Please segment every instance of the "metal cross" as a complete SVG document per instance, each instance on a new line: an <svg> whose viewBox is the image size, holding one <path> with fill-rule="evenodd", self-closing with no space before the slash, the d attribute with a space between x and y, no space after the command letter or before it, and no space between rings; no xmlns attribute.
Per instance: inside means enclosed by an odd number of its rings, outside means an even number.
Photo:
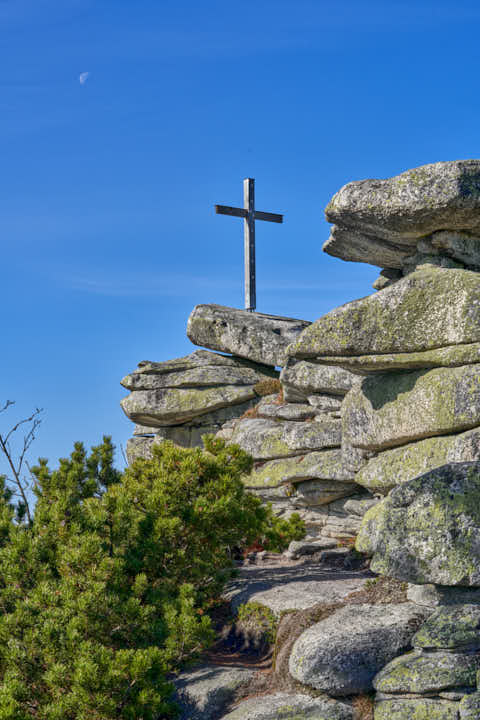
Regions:
<svg viewBox="0 0 480 720"><path fill-rule="evenodd" d="M255 258L255 221L260 220L281 223L283 222L283 215L263 212L255 210L255 199L254 184L255 182L253 178L248 178L244 180L244 208L238 208L220 205L215 205L215 210L217 214L229 215L244 218L244 246L245 268L245 309L251 312L255 310L256 306L256 281Z"/></svg>

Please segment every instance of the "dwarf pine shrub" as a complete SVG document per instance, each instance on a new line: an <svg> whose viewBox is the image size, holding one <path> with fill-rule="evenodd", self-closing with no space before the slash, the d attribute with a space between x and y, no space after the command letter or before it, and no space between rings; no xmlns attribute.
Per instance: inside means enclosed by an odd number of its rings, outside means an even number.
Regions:
<svg viewBox="0 0 480 720"><path fill-rule="evenodd" d="M72 455L52 471L43 459L33 469L37 499L31 525L18 523L3 480L0 489L0 720L157 720L176 716L167 675L208 646L214 636L207 610L231 572L233 555L259 538L275 547L286 541L286 527L276 530L271 511L244 490L240 477L251 469L252 461L240 448L209 438L205 451L179 448L168 442L153 447L153 460L139 459L122 474L113 467L113 447L108 437L88 454L81 443L76 443ZM298 521L292 531L298 535Z"/></svg>

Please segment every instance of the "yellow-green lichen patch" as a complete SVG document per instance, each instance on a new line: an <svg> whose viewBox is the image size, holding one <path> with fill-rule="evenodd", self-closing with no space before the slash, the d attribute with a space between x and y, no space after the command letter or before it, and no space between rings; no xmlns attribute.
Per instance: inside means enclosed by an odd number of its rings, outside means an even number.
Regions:
<svg viewBox="0 0 480 720"><path fill-rule="evenodd" d="M478 650L480 646L480 606L471 604L463 604L458 606L442 607L433 613L417 632L412 640L413 647L437 651L441 649L453 650L463 648L470 650Z"/></svg>
<svg viewBox="0 0 480 720"><path fill-rule="evenodd" d="M349 356L420 352L453 345L480 342L480 276L476 272L428 266L422 267L376 294L352 302L335 309L306 328L288 349L289 356L300 358L312 358L320 356Z"/></svg>
<svg viewBox="0 0 480 720"><path fill-rule="evenodd" d="M441 651L433 653L425 653L417 650L394 659L375 677L374 686L377 691L388 694L401 694L414 693L419 694L434 693L460 687L476 688L476 672L480 666L480 655L466 653Z"/></svg>
<svg viewBox="0 0 480 720"><path fill-rule="evenodd" d="M393 487L413 479L426 472L450 462L460 462L480 460L480 427L463 433L430 438L382 452L371 460L355 475L355 482L375 493L386 495Z"/></svg>
<svg viewBox="0 0 480 720"><path fill-rule="evenodd" d="M342 407L343 430L346 441L355 446L370 450L380 450L402 445L428 437L447 434L469 429L480 425L480 364L451 368L437 368L432 370L385 374L366 378L361 384L354 387L347 396Z"/></svg>
<svg viewBox="0 0 480 720"><path fill-rule="evenodd" d="M387 371L425 369L437 367L453 367L480 362L480 342L449 346L424 351L404 353L377 354L371 355L317 357L316 362L321 364L340 367L354 372L369 373L379 373Z"/></svg>
<svg viewBox="0 0 480 720"><path fill-rule="evenodd" d="M397 487L381 502L365 514L356 543L357 550L373 555L371 568L374 572L417 584L434 583L442 585L480 586L480 463L455 463L444 466Z"/></svg>
<svg viewBox="0 0 480 720"><path fill-rule="evenodd" d="M458 702L451 701L447 700L423 698L420 697L415 699L405 698L382 700L375 704L374 716L375 720L458 720Z"/></svg>

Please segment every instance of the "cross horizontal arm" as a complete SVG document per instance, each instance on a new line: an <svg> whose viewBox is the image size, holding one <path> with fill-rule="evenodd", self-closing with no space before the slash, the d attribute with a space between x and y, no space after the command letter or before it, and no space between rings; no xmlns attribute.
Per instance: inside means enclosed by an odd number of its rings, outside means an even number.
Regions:
<svg viewBox="0 0 480 720"><path fill-rule="evenodd" d="M270 213L259 211L255 211L255 220L260 220L273 222L278 223L283 223L283 215Z"/></svg>
<svg viewBox="0 0 480 720"><path fill-rule="evenodd" d="M240 217L245 218L247 217L248 213L247 209L220 205L215 205L215 210L216 214L220 214Z"/></svg>

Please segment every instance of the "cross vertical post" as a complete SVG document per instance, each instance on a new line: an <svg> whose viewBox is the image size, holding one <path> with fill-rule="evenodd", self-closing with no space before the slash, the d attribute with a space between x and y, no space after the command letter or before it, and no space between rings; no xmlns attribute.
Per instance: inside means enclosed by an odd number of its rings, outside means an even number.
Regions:
<svg viewBox="0 0 480 720"><path fill-rule="evenodd" d="M244 279L245 289L245 309L252 313L256 308L256 269L255 246L255 221L259 220L278 223L283 223L283 215L255 210L255 182L253 178L246 178L244 181L244 207L240 208L229 206L219 205L215 205L215 212L218 214L244 218L244 255L245 275Z"/></svg>
<svg viewBox="0 0 480 720"><path fill-rule="evenodd" d="M253 178L248 178L244 180L244 208L247 212L244 222L244 247L245 269L245 309L250 312L254 311L256 307L256 268L255 245L255 191Z"/></svg>

